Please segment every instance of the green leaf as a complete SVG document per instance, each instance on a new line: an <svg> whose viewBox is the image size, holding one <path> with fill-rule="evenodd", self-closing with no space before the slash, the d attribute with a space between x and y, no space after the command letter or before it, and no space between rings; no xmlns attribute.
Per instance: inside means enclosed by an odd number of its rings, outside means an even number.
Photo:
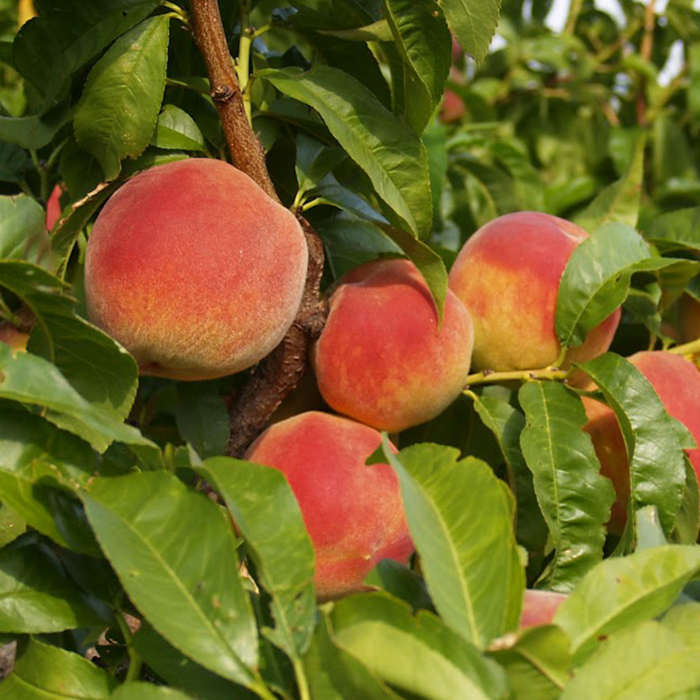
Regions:
<svg viewBox="0 0 700 700"><path fill-rule="evenodd" d="M276 625L274 629L264 629L265 635L292 658L299 660L310 644L316 619L316 605L313 585L314 567L314 549L306 529L298 503L285 476L278 470L244 461L219 457L207 460L198 470L215 488L223 498L254 560L262 585L272 598L271 608Z"/></svg>
<svg viewBox="0 0 700 700"><path fill-rule="evenodd" d="M420 240L415 238L407 232L389 225L379 223L379 227L392 241L396 243L416 266L426 283L435 303L439 325L443 319L444 307L448 289L448 277L445 265L441 257L431 248Z"/></svg>
<svg viewBox="0 0 700 700"><path fill-rule="evenodd" d="M518 541L530 551L539 551L544 550L549 531L538 505L533 484L532 473L528 468L520 446L521 433L526 424L525 417L506 401L492 396L472 394L476 411L484 424L495 436L506 463L509 481L517 502L516 529Z"/></svg>
<svg viewBox="0 0 700 700"><path fill-rule="evenodd" d="M357 658L372 672L393 688L431 700L506 698L508 692L504 674L498 666L481 655L478 649L464 639L433 614L423 611L414 617L409 606L383 593L349 597L336 604L331 615L335 639L340 646Z"/></svg>
<svg viewBox="0 0 700 700"><path fill-rule="evenodd" d="M296 141L296 173L299 191L303 194L316 187L345 157L343 151L337 148L328 146L303 132L299 132ZM336 180L334 184L338 184Z"/></svg>
<svg viewBox="0 0 700 700"><path fill-rule="evenodd" d="M588 700L594 696L597 700L661 700L674 694L695 689L700 683L700 667L697 663L698 648L687 648L680 637L658 622L648 621L617 633L602 643L599 651L585 664L580 668L561 696L561 700Z"/></svg>
<svg viewBox="0 0 700 700"><path fill-rule="evenodd" d="M620 180L604 188L584 211L575 218L575 223L587 231L592 231L608 223L622 223L634 228L637 224L643 188L644 164L644 153L647 139L642 135L637 142L633 157L628 170Z"/></svg>
<svg viewBox="0 0 700 700"><path fill-rule="evenodd" d="M387 0L385 7L386 16L396 44L402 56L406 71L405 75L407 95L405 120L409 123L416 133L421 134L442 97L451 63L451 36L442 11L436 0L427 0L423 2L415 2L411 0Z"/></svg>
<svg viewBox="0 0 700 700"><path fill-rule="evenodd" d="M147 665L162 679L170 685L189 693L201 700L219 700L223 698L243 696L243 692L240 687L200 666L177 650L144 621L132 639L134 647Z"/></svg>
<svg viewBox="0 0 700 700"><path fill-rule="evenodd" d="M633 514L637 509L647 505L656 506L664 532L668 537L673 529L682 501L686 478L684 447L693 446L687 428L670 416L652 386L644 376L633 364L613 353L607 353L580 366L604 394L607 403L613 409L620 425L629 456L630 470L630 505L627 512ZM630 537L634 539L634 517L629 517L627 527L630 531Z"/></svg>
<svg viewBox="0 0 700 700"><path fill-rule="evenodd" d="M176 689L163 686L158 686L151 683L131 681L118 686L115 692L110 696L110 700L191 700L194 696L189 695Z"/></svg>
<svg viewBox="0 0 700 700"><path fill-rule="evenodd" d="M95 213L99 208L117 188L117 183L100 183L97 187L80 200L71 203L70 210L62 215L53 231L52 242L52 269L57 272L64 268L79 237L81 231L85 229Z"/></svg>
<svg viewBox="0 0 700 700"><path fill-rule="evenodd" d="M524 631L513 645L502 648L497 647L491 652L493 657L506 670L511 690L518 700L557 700L570 675L571 657L569 651L569 639L561 629L552 625L544 625Z"/></svg>
<svg viewBox="0 0 700 700"><path fill-rule="evenodd" d="M32 165L31 160L24 149L15 144L0 141L0 181L21 184L25 177L26 172L32 169Z"/></svg>
<svg viewBox="0 0 700 700"><path fill-rule="evenodd" d="M121 169L121 162L126 156L134 158L140 155L149 144L155 128L165 88L169 31L169 19L167 15L159 15L142 22L118 39L90 72L74 120L75 135L79 145L99 160L107 180L116 179Z"/></svg>
<svg viewBox="0 0 700 700"><path fill-rule="evenodd" d="M50 114L43 116L9 117L0 115L0 140L15 144L27 149L38 149L47 145L63 125L68 121L69 113L63 105L53 110Z"/></svg>
<svg viewBox="0 0 700 700"><path fill-rule="evenodd" d="M700 207L678 209L671 212L665 212L652 219L646 228L645 237L656 244L662 250L670 250L680 248L700 252Z"/></svg>
<svg viewBox="0 0 700 700"><path fill-rule="evenodd" d="M59 559L51 548L42 542L35 542L31 537L16 541L13 545L0 551L0 632L8 632L28 634L56 632L80 627L105 626L112 620L109 611L103 604L80 589L67 574Z"/></svg>
<svg viewBox="0 0 700 700"><path fill-rule="evenodd" d="M258 77L265 77L283 93L308 105L318 111L330 131L350 157L369 175L378 195L395 213L407 228L416 235L423 237L432 229L432 209L427 157L423 144L413 131L384 107L374 95L357 80L339 70L319 64L307 73L295 67L282 70L267 69L258 72Z"/></svg>
<svg viewBox="0 0 700 700"><path fill-rule="evenodd" d="M230 430L229 417L223 398L218 392L216 386L210 382L179 382L176 384L177 400L175 407L175 415L178 429L181 437L192 445L199 456L203 458L224 454L227 448Z"/></svg>
<svg viewBox="0 0 700 700"><path fill-rule="evenodd" d="M44 96L45 107L49 107L54 100L69 89L71 76L81 67L101 52L108 44L147 16L159 4L158 0L102 0L98 3L87 3L82 0L67 0L31 22L27 22L20 30L13 44L13 62L18 71L34 85Z"/></svg>
<svg viewBox="0 0 700 700"><path fill-rule="evenodd" d="M483 61L487 54L491 41L495 34L498 23L501 4L501 0L439 0L444 11L451 30L455 35L463 49L478 62Z"/></svg>
<svg viewBox="0 0 700 700"><path fill-rule="evenodd" d="M187 112L171 104L166 104L158 118L157 124L150 143L158 148L191 151L197 151L206 153L206 146L204 138L197 124Z"/></svg>
<svg viewBox="0 0 700 700"><path fill-rule="evenodd" d="M329 700L399 700L399 696L392 691L356 658L337 645L331 634L330 620L323 613L316 628L312 642L304 660L304 666L312 698L321 698Z"/></svg>
<svg viewBox="0 0 700 700"><path fill-rule="evenodd" d="M520 438L524 458L533 474L535 491L553 542L555 553L541 579L544 587L561 591L570 591L588 571L602 559L606 533L604 525L609 520L611 507L615 499L615 493L610 480L600 475L600 467L590 436L581 429L588 420L580 399L561 384L553 382L528 382L521 388L518 397L527 421Z"/></svg>
<svg viewBox="0 0 700 700"><path fill-rule="evenodd" d="M82 656L35 639L20 642L18 646L14 672L0 684L0 700L107 700L118 683L116 679Z"/></svg>
<svg viewBox="0 0 700 700"><path fill-rule="evenodd" d="M47 262L50 248L50 240L46 230L46 219L44 209L33 199L24 194L15 196L0 196L0 259L9 259L22 260L42 265Z"/></svg>
<svg viewBox="0 0 700 700"><path fill-rule="evenodd" d="M497 479L486 464L472 457L458 461L459 452L452 448L426 444L406 448L397 455L391 454L386 436L383 443L385 457L398 475L410 531L418 552L428 587L438 612L448 625L481 649L493 639L516 627L519 619L524 585L524 578L512 529L512 498L506 486Z"/></svg>
<svg viewBox="0 0 700 700"><path fill-rule="evenodd" d="M700 648L700 603L694 601L686 603L674 605L663 617L662 621L663 625L670 629L680 636L688 646Z"/></svg>
<svg viewBox="0 0 700 700"><path fill-rule="evenodd" d="M25 519L5 502L0 502L0 549L9 544L26 531L26 523ZM6 499L4 492L3 493L3 499Z"/></svg>
<svg viewBox="0 0 700 700"><path fill-rule="evenodd" d="M686 453L685 458L685 467L686 481L681 506L677 516L672 536L672 541L681 544L693 544L697 542L700 532L700 487L698 483L698 476Z"/></svg>
<svg viewBox="0 0 700 700"><path fill-rule="evenodd" d="M622 223L610 223L601 227L574 249L563 272L558 289L555 322L555 331L563 346L574 347L582 344L591 329L616 310L625 301L633 273L645 269L656 269L668 261L653 257L648 245L635 230Z"/></svg>
<svg viewBox="0 0 700 700"><path fill-rule="evenodd" d="M60 280L44 270L29 264L0 262L0 286L9 289L35 314L37 321L28 346L30 351L54 363L75 390L98 410L113 414L116 418L125 419L128 415L135 397L138 379L138 368L134 359L107 334L78 316L75 311L75 301L64 295L64 285Z"/></svg>
<svg viewBox="0 0 700 700"><path fill-rule="evenodd" d="M14 355L7 344L0 343L0 398L5 398L41 408L43 417L54 424L85 439L99 452L103 452L114 440L160 453L155 444L143 437L137 429L124 424L117 414L92 404L80 395L53 364L35 355L22 353Z"/></svg>
<svg viewBox="0 0 700 700"><path fill-rule="evenodd" d="M697 575L700 570L700 546L667 545L637 552L625 557L606 559L590 572L562 604L555 615L554 622L570 636L575 660L579 662L588 656L598 645L600 637L637 623L654 618L666 610L680 593L687 582Z"/></svg>
<svg viewBox="0 0 700 700"><path fill-rule="evenodd" d="M84 515L81 504L72 493L78 484L83 484L99 469L96 455L87 443L74 436L59 430L48 422L23 410L6 410L0 410L0 498L26 520L29 525L62 546L76 551L98 554L99 550Z"/></svg>
<svg viewBox="0 0 700 700"><path fill-rule="evenodd" d="M204 495L188 489L171 474L164 472L148 472L109 479L97 478L91 482L89 491L81 495L97 538L131 600L159 633L178 649L203 666L229 679L250 687L258 683L255 670L258 660L257 635L250 605L239 575L234 533L221 510Z"/></svg>

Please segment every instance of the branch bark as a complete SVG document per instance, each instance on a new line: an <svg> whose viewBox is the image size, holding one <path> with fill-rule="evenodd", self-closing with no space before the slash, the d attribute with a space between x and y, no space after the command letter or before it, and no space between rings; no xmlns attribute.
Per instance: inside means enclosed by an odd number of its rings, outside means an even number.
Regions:
<svg viewBox="0 0 700 700"><path fill-rule="evenodd" d="M233 61L229 51L217 0L191 0L192 27L195 40L204 59L210 82L211 96L217 108L233 165L248 175L270 196L277 201L279 200L266 166L264 150L254 133L247 119L242 93L234 70Z"/></svg>
<svg viewBox="0 0 700 700"><path fill-rule="evenodd" d="M300 219L309 252L309 262L306 282L300 308L294 322L280 345L256 367L247 383L235 397L229 411L231 429L227 454L240 458L249 445L266 426L270 417L283 400L297 385L306 372L310 347L323 328L327 313L324 305L319 301L320 284L324 261L323 246L317 234L305 219ZM280 202L267 170L264 151L253 131L246 115L244 102L228 48L217 0L190 0L195 40L205 60L210 81L212 98L217 106L233 165L247 174L273 198Z"/></svg>

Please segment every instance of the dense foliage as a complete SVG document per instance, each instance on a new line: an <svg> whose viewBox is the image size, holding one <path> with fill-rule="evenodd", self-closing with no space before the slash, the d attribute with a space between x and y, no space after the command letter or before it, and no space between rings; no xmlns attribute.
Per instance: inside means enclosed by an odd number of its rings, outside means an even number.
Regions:
<svg viewBox="0 0 700 700"><path fill-rule="evenodd" d="M397 473L416 553L409 568L385 560L368 577L373 590L318 606L313 587L313 552L296 500L281 473L226 456L231 396L246 382L247 373L201 383L138 376L136 361L117 343L85 319L83 257L95 216L111 194L138 171L187 157L226 158L226 143L201 56L189 29L190 3L159 0L34 0L38 16L18 29L16 3L0 0L0 339L0 643L18 643L15 670L0 686L0 698L446 698L700 698L699 483L686 453L694 439L665 409L649 382L625 357L642 350L673 348L694 360L700 344L680 341L678 299L699 298L700 204L700 14L689 0L644 3L621 0L619 18L585 0L572 0L563 30L551 30L551 1L483 0L220 0L221 13L250 119L264 147L271 176L284 204L309 219L325 247L324 292L356 265L384 256L406 255L417 265L442 310L449 268L461 246L480 226L502 214L532 209L574 220L593 235L573 253L558 291L556 333L571 348L622 303L622 320L610 352L581 366L618 417L631 466L627 525L620 535L606 532L613 495L587 433L581 391L547 366L505 377L476 374L463 394L440 417L392 437L401 450L393 455L386 438L380 455ZM569 593L552 624L518 630L525 587ZM61 217L47 226L46 206L52 191L60 195ZM29 332L26 353L17 336Z"/></svg>

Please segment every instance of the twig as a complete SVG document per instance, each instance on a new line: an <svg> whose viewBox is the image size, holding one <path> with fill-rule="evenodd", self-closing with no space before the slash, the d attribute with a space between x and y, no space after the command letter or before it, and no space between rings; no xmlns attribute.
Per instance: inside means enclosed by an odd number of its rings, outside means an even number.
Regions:
<svg viewBox="0 0 700 700"><path fill-rule="evenodd" d="M227 453L232 456L241 456L247 447L266 426L272 414L289 392L295 388L306 371L310 345L319 335L325 322L325 308L319 300L320 284L324 261L323 246L317 234L305 219L300 219L309 252L309 262L306 283L300 308L294 322L280 345L257 366L247 383L235 397L229 410L231 431ZM267 170L264 151L253 131L247 116L242 93L228 48L217 0L190 0L194 36L206 63L211 87L211 94L219 113L233 165L247 174L273 198L280 202Z"/></svg>
<svg viewBox="0 0 700 700"><path fill-rule="evenodd" d="M280 345L262 362L257 366L250 379L242 389L230 411L230 438L227 452L231 456L240 457L248 446L265 427L269 418L289 392L296 387L306 371L310 346L320 334L326 319L326 308L319 303L320 280L323 268L323 247L319 237L304 219L299 219L306 236L309 252L309 265L305 288L300 309L292 326Z"/></svg>
<svg viewBox="0 0 700 700"><path fill-rule="evenodd" d="M191 0L191 12L193 23L193 34L206 65L211 87L211 96L217 108L233 165L248 175L270 196L277 201L279 200L267 170L263 148L253 131L247 119L243 97L228 48L217 0Z"/></svg>

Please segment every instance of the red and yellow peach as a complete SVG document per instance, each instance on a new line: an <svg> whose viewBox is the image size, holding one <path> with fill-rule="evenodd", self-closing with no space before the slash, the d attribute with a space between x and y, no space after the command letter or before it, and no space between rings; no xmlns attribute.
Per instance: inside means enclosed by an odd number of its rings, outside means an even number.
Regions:
<svg viewBox="0 0 700 700"><path fill-rule="evenodd" d="M90 319L124 345L137 359L142 373L184 380L210 379L241 371L257 363L281 341L297 313L306 277L307 249L304 234L294 215L270 197L245 174L220 160L192 159L156 166L132 178L111 197L98 217L88 242L85 269L86 302Z"/></svg>
<svg viewBox="0 0 700 700"><path fill-rule="evenodd" d="M557 361L561 347L555 332L555 316L560 279L572 252L588 235L583 229L561 218L538 212L521 212L502 216L485 225L470 238L460 252L450 272L449 283L451 289L470 311L474 325L474 344L473 365L476 370L510 371L543 368ZM591 359L608 350L620 318L619 309L590 331L584 344L569 351L563 366Z"/></svg>
<svg viewBox="0 0 700 700"><path fill-rule="evenodd" d="M252 444L244 457L250 461L276 468L285 474L298 501L304 521L314 546L316 561L315 585L318 597L325 600L362 590L364 578L381 559L390 558L406 564L413 550L404 514L397 477L388 464L365 465L366 460L380 444L381 436L376 430L342 417L313 411L304 413L271 426Z"/></svg>

